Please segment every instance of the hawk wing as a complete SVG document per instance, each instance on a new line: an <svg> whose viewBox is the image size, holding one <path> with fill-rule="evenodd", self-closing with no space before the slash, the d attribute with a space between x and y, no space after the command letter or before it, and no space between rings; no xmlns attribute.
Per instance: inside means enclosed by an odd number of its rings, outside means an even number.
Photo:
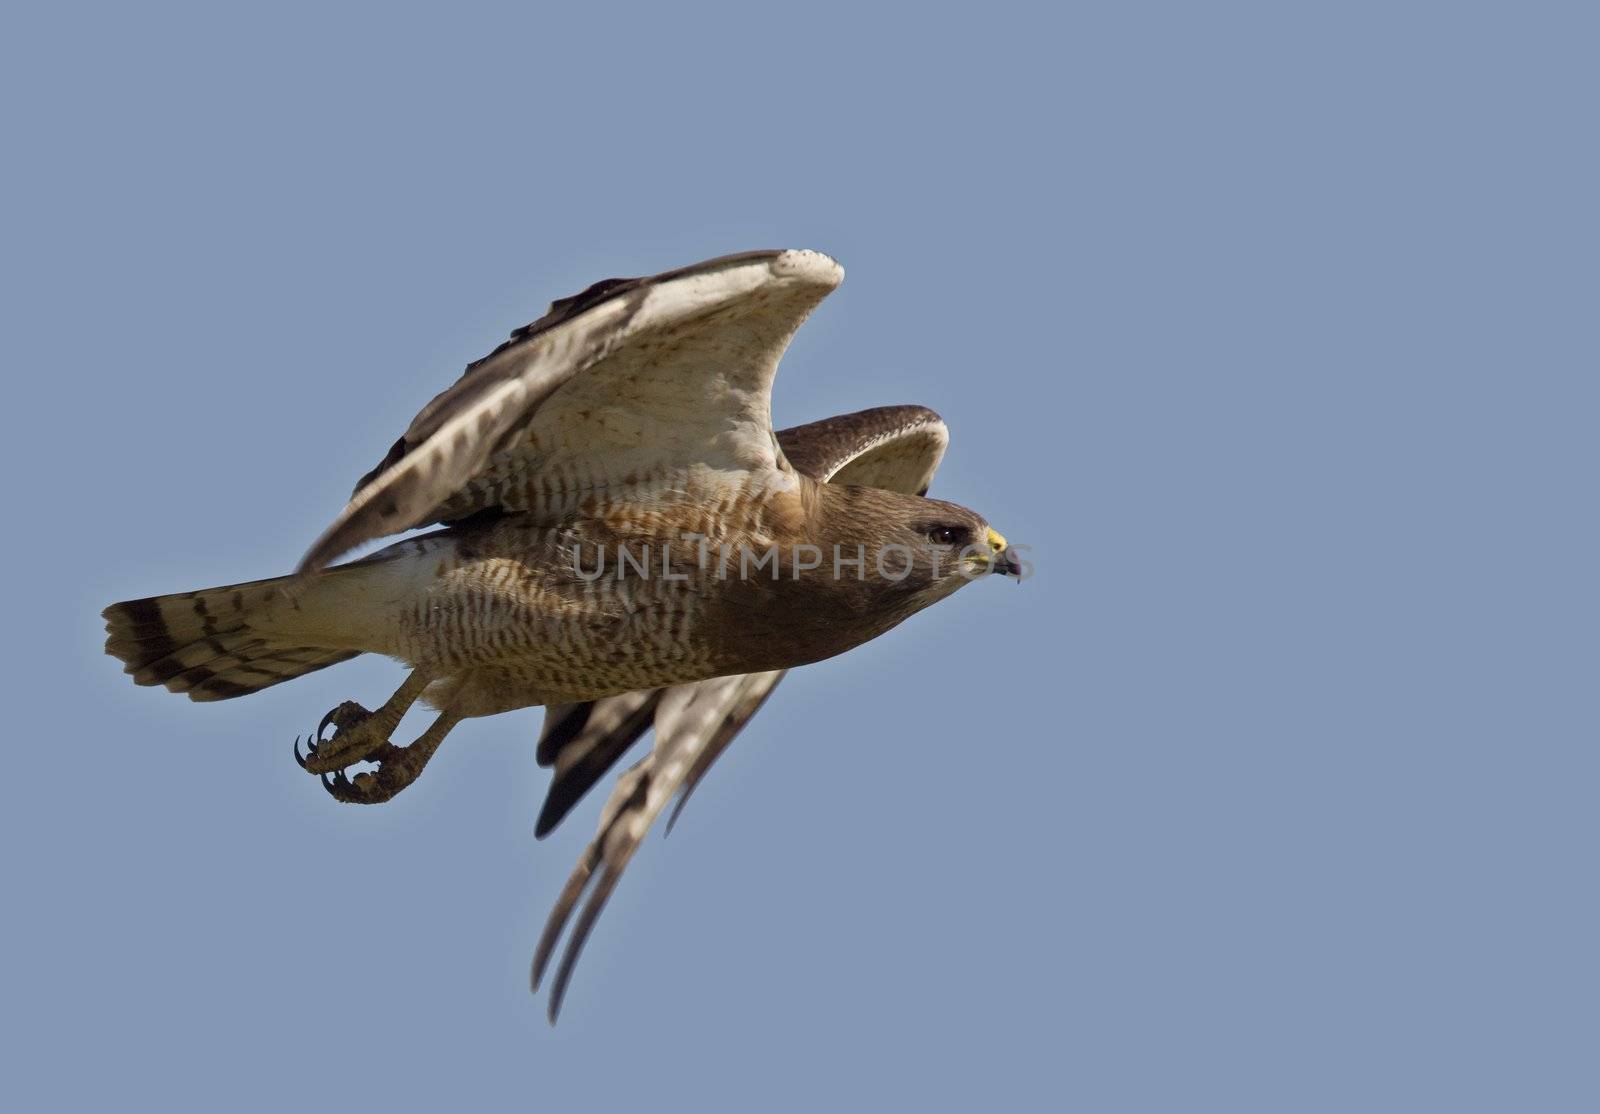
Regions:
<svg viewBox="0 0 1600 1114"><path fill-rule="evenodd" d="M925 495L948 444L948 429L937 413L925 407L910 405L875 408L827 419L782 431L778 436L785 455L795 469L825 482L875 487L921 495Z"/></svg>
<svg viewBox="0 0 1600 1114"><path fill-rule="evenodd" d="M668 830L707 771L771 693L786 671L727 676L665 689L628 693L596 701L548 708L537 754L540 765L555 765L555 775L537 824L536 836L546 835L648 728L654 726L655 742L650 753L622 776L603 809L598 835L585 849L548 918L533 962L532 985L537 990L562 934L597 871L599 875L571 932L551 992L548 1017L555 1022L581 949L629 860L666 803L677 795ZM948 431L936 412L916 405L870 409L778 432L780 450L794 468L824 482L853 483L924 494L948 444Z"/></svg>
<svg viewBox="0 0 1600 1114"><path fill-rule="evenodd" d="M799 325L844 276L833 259L811 251L761 251L729 256L647 278L606 280L554 304L545 316L516 332L424 408L378 466L361 479L348 505L309 550L298 571L311 574L363 542L433 522L454 521L489 508L562 512L596 489L643 485L694 466L792 486L794 473L774 440L770 416L770 390L778 362Z"/></svg>

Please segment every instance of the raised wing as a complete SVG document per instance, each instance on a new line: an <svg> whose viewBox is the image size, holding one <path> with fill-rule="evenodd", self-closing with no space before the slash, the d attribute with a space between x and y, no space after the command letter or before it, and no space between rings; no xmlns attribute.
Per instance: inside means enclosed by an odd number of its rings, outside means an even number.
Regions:
<svg viewBox="0 0 1600 1114"><path fill-rule="evenodd" d="M431 522L456 520L488 508L562 512L597 488L648 483L691 467L767 476L779 485L793 479L772 435L769 396L776 367L793 334L818 303L842 280L842 268L828 256L808 251L768 251L729 256L647 278L607 280L552 306L551 311L466 370L462 378L426 406L380 464L361 481L348 505L302 560L300 573L315 572L362 542Z"/></svg>
<svg viewBox="0 0 1600 1114"><path fill-rule="evenodd" d="M777 437L792 467L821 481L874 487L925 495L948 444L948 430L940 416L926 407L909 405L874 408L823 420L782 431Z"/></svg>
<svg viewBox="0 0 1600 1114"><path fill-rule="evenodd" d="M666 689L623 694L598 701L548 708L538 750L539 764L555 766L555 775L537 824L536 836L547 834L653 723L656 741L650 754L622 776L602 811L599 833L585 850L549 916L535 956L531 983L537 990L564 929L598 870L599 876L571 933L550 995L549 1016L554 1023L581 949L626 865L665 804L676 794L678 801L667 823L670 830L696 786L774 689L786 671L722 677ZM925 492L948 443L948 430L935 412L915 405L872 409L778 432L782 453L796 469L824 482L860 483L920 494Z"/></svg>

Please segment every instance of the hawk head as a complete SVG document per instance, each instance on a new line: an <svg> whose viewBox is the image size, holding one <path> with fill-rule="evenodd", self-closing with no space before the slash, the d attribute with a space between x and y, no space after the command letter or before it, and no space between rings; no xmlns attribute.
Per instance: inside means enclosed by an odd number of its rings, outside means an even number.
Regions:
<svg viewBox="0 0 1600 1114"><path fill-rule="evenodd" d="M823 520L817 533L828 539L834 551L817 571L840 581L852 580L872 586L872 595L911 604L911 611L926 607L979 577L998 574L1021 578L1025 570L1017 552L980 514L955 503L881 489L830 484L821 486Z"/></svg>

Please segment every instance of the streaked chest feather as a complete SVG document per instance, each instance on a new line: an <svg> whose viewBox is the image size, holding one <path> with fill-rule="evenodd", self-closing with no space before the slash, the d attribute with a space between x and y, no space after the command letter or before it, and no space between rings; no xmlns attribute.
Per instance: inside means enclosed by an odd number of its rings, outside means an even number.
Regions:
<svg viewBox="0 0 1600 1114"><path fill-rule="evenodd" d="M400 613L394 654L445 671L490 667L546 692L615 691L664 685L732 669L740 640L727 638L729 581L714 559L719 550L769 542L771 493L763 488L683 479L655 484L643 498L635 486L624 499L593 491L573 515L553 526L542 516L519 514L461 531L439 553L422 589Z"/></svg>

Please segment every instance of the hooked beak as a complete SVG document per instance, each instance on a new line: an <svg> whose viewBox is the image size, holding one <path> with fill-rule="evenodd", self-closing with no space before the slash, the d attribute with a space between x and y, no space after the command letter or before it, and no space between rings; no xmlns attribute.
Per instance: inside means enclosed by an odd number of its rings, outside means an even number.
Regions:
<svg viewBox="0 0 1600 1114"><path fill-rule="evenodd" d="M988 531L987 541L991 549L990 572L1020 578L1022 573L1021 563L1016 554L1011 551L1005 538L991 527Z"/></svg>

